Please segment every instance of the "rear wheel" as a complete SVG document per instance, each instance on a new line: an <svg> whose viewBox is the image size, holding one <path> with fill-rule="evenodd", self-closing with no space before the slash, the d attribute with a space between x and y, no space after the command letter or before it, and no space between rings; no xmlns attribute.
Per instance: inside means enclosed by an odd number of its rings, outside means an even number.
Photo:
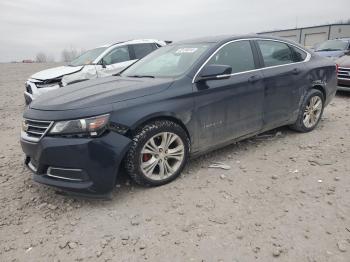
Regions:
<svg viewBox="0 0 350 262"><path fill-rule="evenodd" d="M322 92L313 88L306 96L302 105L301 106L298 118L295 124L290 127L300 132L309 132L316 128L322 116L324 107L324 97Z"/></svg>
<svg viewBox="0 0 350 262"><path fill-rule="evenodd" d="M189 140L186 133L181 126L173 122L166 120L159 120L148 124L141 128L134 137L132 145L127 154L125 162L127 172L136 183L147 186L156 186L165 184L173 180L178 177L186 164L189 152Z"/></svg>

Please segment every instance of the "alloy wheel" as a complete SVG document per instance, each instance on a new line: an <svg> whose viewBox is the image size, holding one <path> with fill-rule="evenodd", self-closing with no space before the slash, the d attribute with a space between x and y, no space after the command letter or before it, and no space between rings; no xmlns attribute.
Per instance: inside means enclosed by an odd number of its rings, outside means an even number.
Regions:
<svg viewBox="0 0 350 262"><path fill-rule="evenodd" d="M150 179L155 180L163 180L168 178L174 174L179 169L181 165L184 160L185 154L185 149L184 144L182 140L179 136L174 133L168 132L162 132L150 138L145 144L141 151L141 169L144 175Z"/></svg>
<svg viewBox="0 0 350 262"><path fill-rule="evenodd" d="M316 125L320 117L322 112L323 104L322 99L318 96L313 96L309 101L309 102L306 107L303 116L303 124L304 124L306 128L311 128Z"/></svg>

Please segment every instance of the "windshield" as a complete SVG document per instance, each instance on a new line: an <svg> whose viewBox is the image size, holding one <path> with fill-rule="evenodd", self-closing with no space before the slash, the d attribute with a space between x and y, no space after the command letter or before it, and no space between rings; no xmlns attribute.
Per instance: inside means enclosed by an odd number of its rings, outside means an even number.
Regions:
<svg viewBox="0 0 350 262"><path fill-rule="evenodd" d="M133 77L174 77L179 76L185 73L200 57L212 44L208 43L199 43L197 44L178 44L166 46L161 48L157 50L140 60L136 63L127 69L122 73L122 76Z"/></svg>
<svg viewBox="0 0 350 262"><path fill-rule="evenodd" d="M79 66L91 64L101 53L107 49L107 47L100 47L98 48L92 49L86 52L79 56L69 63L70 66Z"/></svg>
<svg viewBox="0 0 350 262"><path fill-rule="evenodd" d="M347 48L348 44L347 42L339 40L331 40L324 42L317 47L316 51L339 51L344 50Z"/></svg>

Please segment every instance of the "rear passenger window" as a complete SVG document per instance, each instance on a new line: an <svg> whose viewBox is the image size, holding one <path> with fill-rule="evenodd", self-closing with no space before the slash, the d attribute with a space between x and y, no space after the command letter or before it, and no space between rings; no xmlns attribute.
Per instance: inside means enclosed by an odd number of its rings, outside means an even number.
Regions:
<svg viewBox="0 0 350 262"><path fill-rule="evenodd" d="M135 57L136 59L140 59L152 52L152 51L156 49L155 45L152 43L148 43L146 44L138 44L132 45L133 49L134 49Z"/></svg>
<svg viewBox="0 0 350 262"><path fill-rule="evenodd" d="M260 40L258 41L257 41L261 51L265 66L265 67L281 65L291 63L295 62L294 61L293 53L287 44L280 42L265 40Z"/></svg>
<svg viewBox="0 0 350 262"><path fill-rule="evenodd" d="M212 57L208 63L209 65L212 64L227 65L232 67L232 73L236 73L255 69L255 65L252 50L249 41L239 41L233 42L228 44L222 48Z"/></svg>
<svg viewBox="0 0 350 262"><path fill-rule="evenodd" d="M296 47L292 46L291 47L294 53L294 62L300 62L305 60L307 56L307 53L300 49Z"/></svg>

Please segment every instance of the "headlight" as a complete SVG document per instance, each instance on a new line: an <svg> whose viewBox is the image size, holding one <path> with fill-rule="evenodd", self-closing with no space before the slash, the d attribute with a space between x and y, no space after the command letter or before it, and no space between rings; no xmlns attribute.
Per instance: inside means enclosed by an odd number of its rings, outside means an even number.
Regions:
<svg viewBox="0 0 350 262"><path fill-rule="evenodd" d="M52 87L59 86L59 83L55 83L43 84L37 83L36 86L38 88L47 88Z"/></svg>
<svg viewBox="0 0 350 262"><path fill-rule="evenodd" d="M82 119L62 121L56 122L48 133L53 135L86 134L92 136L97 136L101 134L105 129L109 118L109 114L104 114L106 115L102 115L94 117Z"/></svg>

